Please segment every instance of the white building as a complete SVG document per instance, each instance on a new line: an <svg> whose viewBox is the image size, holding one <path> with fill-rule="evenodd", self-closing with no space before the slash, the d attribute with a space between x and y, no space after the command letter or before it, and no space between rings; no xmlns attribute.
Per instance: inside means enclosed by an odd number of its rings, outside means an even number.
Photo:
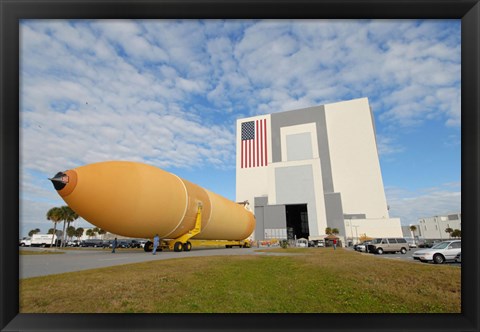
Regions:
<svg viewBox="0 0 480 332"><path fill-rule="evenodd" d="M399 218L389 218L378 156L373 115L367 98L347 101L291 111L276 113L237 120L236 200L241 201L248 200L255 214L257 224L254 236L258 240L268 238L314 238L325 234L326 227L337 228L345 243L349 241L356 242L362 234L372 237L389 236L403 236Z"/></svg>
<svg viewBox="0 0 480 332"><path fill-rule="evenodd" d="M461 230L461 213L450 213L452 214L443 215L421 218L418 221L418 227L419 238L430 240L448 240L450 237L450 235L444 231L448 228Z"/></svg>

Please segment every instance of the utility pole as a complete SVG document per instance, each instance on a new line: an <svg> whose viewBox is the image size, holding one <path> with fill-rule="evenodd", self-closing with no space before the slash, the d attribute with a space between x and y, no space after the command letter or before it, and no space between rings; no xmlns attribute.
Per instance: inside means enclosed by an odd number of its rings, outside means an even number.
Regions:
<svg viewBox="0 0 480 332"><path fill-rule="evenodd" d="M352 226L354 225L351 226L354 227L355 227L356 231L356 243L358 243L358 227L360 226L356 225Z"/></svg>

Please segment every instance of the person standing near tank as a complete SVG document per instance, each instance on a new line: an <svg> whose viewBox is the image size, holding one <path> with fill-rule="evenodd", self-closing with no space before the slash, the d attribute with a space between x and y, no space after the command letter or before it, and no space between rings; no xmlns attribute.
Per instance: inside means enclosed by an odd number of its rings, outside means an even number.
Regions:
<svg viewBox="0 0 480 332"><path fill-rule="evenodd" d="M117 238L115 238L112 243L112 253L115 253L115 249L117 245Z"/></svg>
<svg viewBox="0 0 480 332"><path fill-rule="evenodd" d="M153 239L153 250L152 254L155 255L156 255L157 248L159 245L159 238L158 234L155 234L155 235Z"/></svg>

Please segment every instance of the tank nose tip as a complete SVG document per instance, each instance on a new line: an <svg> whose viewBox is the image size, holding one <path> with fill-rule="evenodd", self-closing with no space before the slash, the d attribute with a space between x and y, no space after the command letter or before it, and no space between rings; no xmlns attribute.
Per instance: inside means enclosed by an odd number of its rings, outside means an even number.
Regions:
<svg viewBox="0 0 480 332"><path fill-rule="evenodd" d="M63 172L58 172L55 176L49 179L52 183L58 194L63 198L64 198L70 194L74 191L77 185L78 176L76 170L67 170Z"/></svg>
<svg viewBox="0 0 480 332"><path fill-rule="evenodd" d="M68 182L68 175L63 172L59 172L53 177L48 179L52 182L52 183L55 189L58 191L64 188Z"/></svg>

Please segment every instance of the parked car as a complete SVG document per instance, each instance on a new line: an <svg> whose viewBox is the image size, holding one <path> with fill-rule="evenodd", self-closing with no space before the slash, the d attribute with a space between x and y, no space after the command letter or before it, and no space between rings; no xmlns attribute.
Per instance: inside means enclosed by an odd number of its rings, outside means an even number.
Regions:
<svg viewBox="0 0 480 332"><path fill-rule="evenodd" d="M90 240L85 240L81 242L81 246L84 247L102 247L103 245L103 240L99 239L88 239Z"/></svg>
<svg viewBox="0 0 480 332"><path fill-rule="evenodd" d="M422 261L423 262L427 262L432 261L436 264L441 264L446 261L450 261L455 260L457 254L461 253L461 240L450 240L441 242L429 248L416 251L412 254L413 259Z"/></svg>
<svg viewBox="0 0 480 332"><path fill-rule="evenodd" d="M138 240L130 240L129 247L132 248L140 248L142 247L140 241Z"/></svg>
<svg viewBox="0 0 480 332"><path fill-rule="evenodd" d="M357 244L354 245L354 250L361 252L367 252L367 247L370 243L371 245L371 241L364 241L364 242Z"/></svg>
<svg viewBox="0 0 480 332"><path fill-rule="evenodd" d="M128 248L130 247L130 243L126 240L121 240L117 239L117 243L116 248ZM113 240L112 240L109 245L110 248L112 248L113 244Z"/></svg>
<svg viewBox="0 0 480 332"><path fill-rule="evenodd" d="M455 262L460 263L461 263L461 252L459 252L455 257Z"/></svg>
<svg viewBox="0 0 480 332"><path fill-rule="evenodd" d="M66 246L73 247L80 247L81 243L81 241L79 240L74 240L72 241L68 241L66 244Z"/></svg>
<svg viewBox="0 0 480 332"><path fill-rule="evenodd" d="M113 240L103 240L102 242L102 246L103 248L107 248L111 247L111 242L112 244Z"/></svg>
<svg viewBox="0 0 480 332"><path fill-rule="evenodd" d="M372 243L368 245L367 252L378 254L382 254L385 252L400 252L405 255L410 248L408 244L406 239L402 238L377 238L373 240L372 239Z"/></svg>
<svg viewBox="0 0 480 332"><path fill-rule="evenodd" d="M308 240L304 238L301 238L296 240L296 247L308 247Z"/></svg>
<svg viewBox="0 0 480 332"><path fill-rule="evenodd" d="M416 239L411 237L404 237L408 244L410 248L416 248L417 246Z"/></svg>

